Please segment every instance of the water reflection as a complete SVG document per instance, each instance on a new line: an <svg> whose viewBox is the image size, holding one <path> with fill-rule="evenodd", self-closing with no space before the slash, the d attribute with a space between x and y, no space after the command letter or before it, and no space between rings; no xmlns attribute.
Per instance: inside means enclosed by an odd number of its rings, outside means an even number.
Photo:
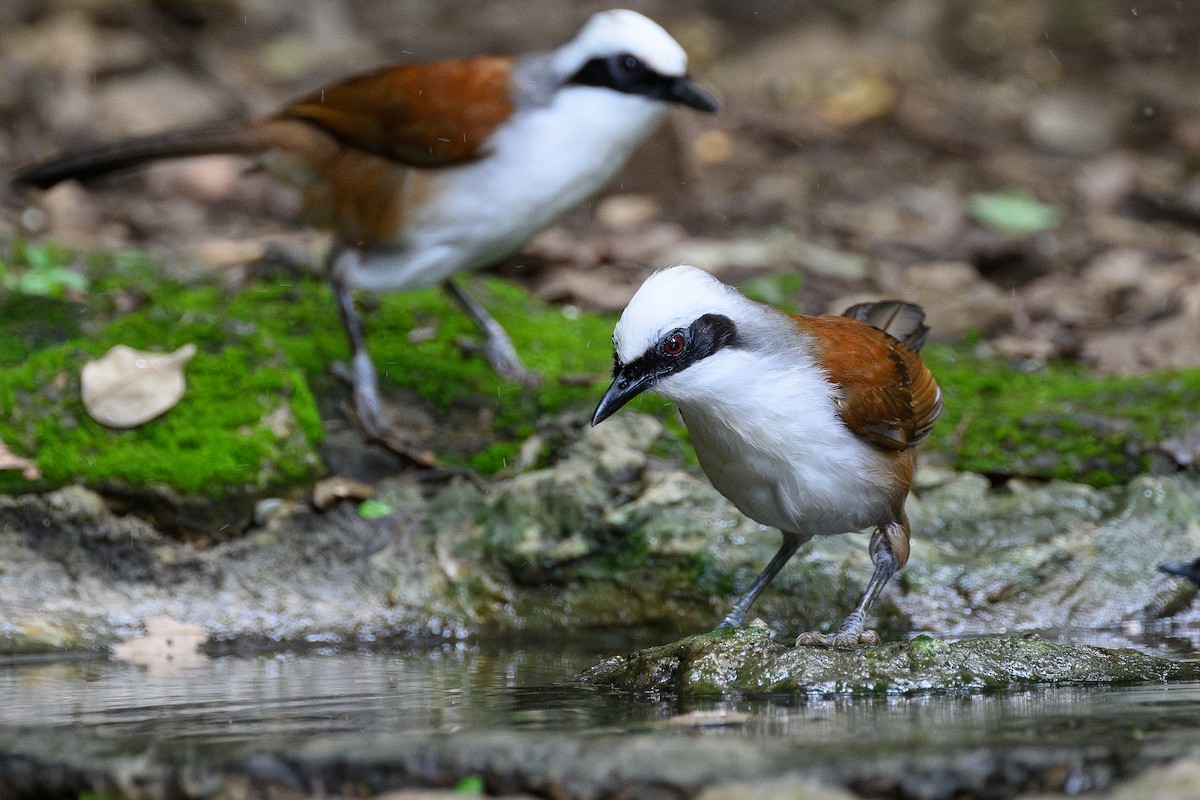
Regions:
<svg viewBox="0 0 1200 800"><path fill-rule="evenodd" d="M1196 736L1195 708L1200 707L1200 684L1041 688L986 695L931 695L915 697L722 699L697 701L639 697L578 685L569 679L601 656L592 650L541 646L487 650L476 647L407 654L286 655L257 658L215 658L185 669L154 672L119 662L11 663L0 667L0 730L83 730L104 739L218 743L257 742L353 732L410 733L508 729L575 732L630 731L802 739L806 748L834 753L867 740L875 752L1010 745L1110 743Z"/></svg>

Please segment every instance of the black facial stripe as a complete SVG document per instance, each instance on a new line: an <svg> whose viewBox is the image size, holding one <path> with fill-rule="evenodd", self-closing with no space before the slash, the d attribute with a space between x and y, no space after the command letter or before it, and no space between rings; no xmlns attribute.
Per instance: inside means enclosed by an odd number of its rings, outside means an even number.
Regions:
<svg viewBox="0 0 1200 800"><path fill-rule="evenodd" d="M672 96L672 89L677 79L663 75L638 62L641 68L632 73L626 73L621 66L621 59L632 58L627 54L589 60L567 83L607 88L624 93L642 95L657 99L670 100Z"/></svg>
<svg viewBox="0 0 1200 800"><path fill-rule="evenodd" d="M690 324L687 328L669 332L664 339L681 332L686 338L683 352L673 356L664 353L659 342L640 356L623 365L617 365L614 369L614 377L620 374L628 376L653 375L655 381L679 372L725 348L737 346L737 330L732 320L724 315L714 314L705 314Z"/></svg>

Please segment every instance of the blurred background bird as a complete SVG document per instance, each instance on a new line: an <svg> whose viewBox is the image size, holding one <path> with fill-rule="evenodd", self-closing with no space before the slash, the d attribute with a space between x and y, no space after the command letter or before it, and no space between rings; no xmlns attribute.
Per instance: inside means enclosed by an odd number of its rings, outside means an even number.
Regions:
<svg viewBox="0 0 1200 800"><path fill-rule="evenodd" d="M908 560L910 531L904 507L915 469L914 447L928 434L942 410L941 390L917 353L928 331L920 307L896 301L857 304L840 316L799 317L753 301L701 270L680 265L653 274L634 295L614 331L614 379L592 416L595 426L640 393L651 389L677 403L702 467L714 486L752 520L781 529L784 544L720 625L738 626L756 599L799 548L813 537L876 528L868 546L875 569L861 600L833 635L804 632L796 644L842 647L879 640L873 631L864 630L864 621L885 585Z"/></svg>
<svg viewBox="0 0 1200 800"><path fill-rule="evenodd" d="M1160 565L1159 570L1164 573L1185 578L1189 580L1200 587L1200 558L1191 562L1179 561L1168 562Z"/></svg>
<svg viewBox="0 0 1200 800"><path fill-rule="evenodd" d="M458 272L489 266L513 254L533 236L600 191L636 149L659 126L670 104L715 112L717 101L688 78L686 53L663 28L635 11L613 10L593 15L572 40L554 50L511 57L488 56L392 66L333 83L262 119L218 123L145 136L73 152L17 170L14 183L44 189L68 179L86 180L155 160L222 153L251 155L268 173L300 190L307 221L334 234L325 264L353 354L348 376L354 385L354 414L366 436L405 452L409 443L384 414L375 370L350 290L399 291L442 283L485 334L484 353L501 376L533 385L538 377L524 368L504 329L451 279Z"/></svg>

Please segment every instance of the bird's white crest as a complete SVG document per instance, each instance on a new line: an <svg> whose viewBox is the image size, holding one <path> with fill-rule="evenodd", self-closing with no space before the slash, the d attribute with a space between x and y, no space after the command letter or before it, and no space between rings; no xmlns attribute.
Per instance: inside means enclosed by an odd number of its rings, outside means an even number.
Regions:
<svg viewBox="0 0 1200 800"><path fill-rule="evenodd" d="M677 328L686 327L704 314L720 314L738 320L753 303L738 292L702 270L685 264L662 269L650 276L637 291L626 308L614 331L613 339L616 355L623 363L633 360L659 341L665 334Z"/></svg>
<svg viewBox="0 0 1200 800"><path fill-rule="evenodd" d="M592 59L627 53L636 57L654 71L667 76L684 76L687 68L687 56L682 47L657 23L634 11L623 9L614 9L593 15L574 38L556 51L553 56L553 69L556 74L564 76L572 75Z"/></svg>

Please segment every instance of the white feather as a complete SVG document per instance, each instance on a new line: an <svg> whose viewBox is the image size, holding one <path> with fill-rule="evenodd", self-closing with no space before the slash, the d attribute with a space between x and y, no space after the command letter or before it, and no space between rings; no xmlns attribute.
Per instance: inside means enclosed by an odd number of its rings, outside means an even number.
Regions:
<svg viewBox="0 0 1200 800"><path fill-rule="evenodd" d="M854 531L888 521L894 491L885 457L850 431L836 414L836 389L814 358L803 335L787 315L752 301L698 269L680 265L655 274L640 288L624 312L614 334L617 358L628 363L656 344L667 333L709 313L729 316L744 338L743 346L727 347L658 382L654 390L677 403L689 431L701 465L715 487L753 520L798 534L825 535Z"/></svg>
<svg viewBox="0 0 1200 800"><path fill-rule="evenodd" d="M625 9L616 9L594 14L574 38L555 52L552 62L556 73L563 76L574 74L588 61L594 58L627 53L635 56L656 72L668 76L681 76L686 73L687 59L685 51L661 26L639 13Z"/></svg>

